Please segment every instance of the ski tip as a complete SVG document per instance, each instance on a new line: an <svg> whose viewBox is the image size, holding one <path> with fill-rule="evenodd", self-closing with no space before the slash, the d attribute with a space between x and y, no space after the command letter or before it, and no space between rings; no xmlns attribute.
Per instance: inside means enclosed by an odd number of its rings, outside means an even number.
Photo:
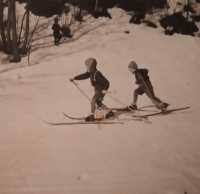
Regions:
<svg viewBox="0 0 200 194"><path fill-rule="evenodd" d="M42 120L43 122L49 125L56 125L54 123L48 122L44 120Z"/></svg>

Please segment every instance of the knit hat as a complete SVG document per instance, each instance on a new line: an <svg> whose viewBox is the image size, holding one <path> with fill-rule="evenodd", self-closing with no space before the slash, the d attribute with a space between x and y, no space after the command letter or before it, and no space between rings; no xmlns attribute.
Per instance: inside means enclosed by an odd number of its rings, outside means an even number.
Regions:
<svg viewBox="0 0 200 194"><path fill-rule="evenodd" d="M96 69L97 61L93 58L88 58L85 62L86 67L88 71L92 71Z"/></svg>
<svg viewBox="0 0 200 194"><path fill-rule="evenodd" d="M54 22L58 22L60 20L57 18L58 17L54 18Z"/></svg>
<svg viewBox="0 0 200 194"><path fill-rule="evenodd" d="M130 68L134 69L137 69L138 67L136 63L134 62L136 61L131 61L129 65L128 66L129 70Z"/></svg>

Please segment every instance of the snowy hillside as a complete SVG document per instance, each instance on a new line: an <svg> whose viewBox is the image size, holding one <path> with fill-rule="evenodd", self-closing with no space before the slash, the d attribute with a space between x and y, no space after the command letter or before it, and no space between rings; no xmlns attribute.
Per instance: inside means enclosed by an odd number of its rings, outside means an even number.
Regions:
<svg viewBox="0 0 200 194"><path fill-rule="evenodd" d="M96 19L86 16L86 22L73 25L73 39L62 40L60 46L54 46L51 27L53 23L53 17L48 19L42 19L39 24L39 29L35 35L29 64L26 56L19 64L0 64L0 143L0 194L19 194L23 193L40 194L80 194L167 194L200 194L200 133L199 129L200 103L200 80L199 75L200 65L199 61L200 41L198 37L185 36L176 34L172 36L166 36L161 27L154 29L143 25L134 25L127 22L132 17L120 9L114 8L108 11L112 15L112 19L102 18ZM94 57L98 63L97 67L110 82L109 90L118 92L110 95L124 104L131 105L133 96L133 92L137 87L134 77L127 68L130 61L135 61L140 68L148 68L150 78L157 96L170 104L169 109L180 108L190 106L190 109L169 113L171 114L153 116L147 119L152 123L146 123L142 121L124 120L124 124L76 125L49 126L43 120L51 122L68 122L72 121L62 114L63 112L75 117L86 117L90 111L90 102L68 79L86 71L84 63L88 57ZM156 111L151 101L147 96L143 95L138 98L138 108L144 107L145 111ZM91 98L94 93L89 80L77 81L79 87ZM105 95L104 103L109 107L124 107L120 103ZM129 119L133 117L124 113L119 115L119 119ZM0 53L1 61L5 61L6 56ZM141 110L140 115L149 113ZM36 22L33 15L32 22Z"/></svg>

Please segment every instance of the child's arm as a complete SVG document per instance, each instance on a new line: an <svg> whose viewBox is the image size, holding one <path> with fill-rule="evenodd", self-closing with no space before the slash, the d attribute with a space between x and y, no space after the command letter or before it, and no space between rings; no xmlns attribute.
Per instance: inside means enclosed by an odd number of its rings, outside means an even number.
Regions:
<svg viewBox="0 0 200 194"><path fill-rule="evenodd" d="M81 80L88 79L90 76L88 72L84 73L74 77L74 80Z"/></svg>

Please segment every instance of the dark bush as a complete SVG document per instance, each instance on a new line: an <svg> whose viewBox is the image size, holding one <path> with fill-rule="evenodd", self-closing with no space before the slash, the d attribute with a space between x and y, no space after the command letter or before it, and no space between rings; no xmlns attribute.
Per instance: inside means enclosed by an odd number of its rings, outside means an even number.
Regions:
<svg viewBox="0 0 200 194"><path fill-rule="evenodd" d="M200 22L200 15L192 15L191 17L194 21L199 22Z"/></svg>
<svg viewBox="0 0 200 194"><path fill-rule="evenodd" d="M159 21L161 25L165 30L165 33L167 34L171 33L170 34L178 33L188 35L193 35L193 33L198 31L198 27L196 26L194 22L188 22L185 20L187 19L182 16L182 12L180 12L176 13L172 14L174 15L168 16L164 18Z"/></svg>
<svg viewBox="0 0 200 194"><path fill-rule="evenodd" d="M145 21L147 22L142 22L148 24L146 25L153 28L157 28L157 25L150 21Z"/></svg>
<svg viewBox="0 0 200 194"><path fill-rule="evenodd" d="M129 21L129 23L140 24L141 24L141 20L145 18L145 14L137 12L136 14L135 12Z"/></svg>
<svg viewBox="0 0 200 194"><path fill-rule="evenodd" d="M152 1L148 0L129 0L123 1L125 0L120 0L119 5L118 3L118 7L119 7L127 11L143 12L146 13L149 9L154 8L162 8L167 4L167 0L150 0Z"/></svg>
<svg viewBox="0 0 200 194"><path fill-rule="evenodd" d="M94 11L90 14L92 14L94 18L103 17L108 17L110 20L112 18L110 14L107 10L108 9L103 9L100 11Z"/></svg>
<svg viewBox="0 0 200 194"><path fill-rule="evenodd" d="M34 14L38 16L50 17L56 14L61 14L62 12L63 5L59 1L55 0L35 0L30 2L30 11Z"/></svg>
<svg viewBox="0 0 200 194"><path fill-rule="evenodd" d="M117 0L99 0L98 3L98 7L101 7L105 9L108 8L112 8L120 2Z"/></svg>
<svg viewBox="0 0 200 194"><path fill-rule="evenodd" d="M190 12L194 14L195 13L197 12L189 5L184 5L183 11L188 12Z"/></svg>
<svg viewBox="0 0 200 194"><path fill-rule="evenodd" d="M185 22L184 30L183 28L182 34L191 35L193 35L194 32L198 32L199 30L195 23L196 22L191 21L186 23Z"/></svg>
<svg viewBox="0 0 200 194"><path fill-rule="evenodd" d="M62 27L63 37L65 37L72 38L71 31L69 27L62 26L64 27Z"/></svg>

